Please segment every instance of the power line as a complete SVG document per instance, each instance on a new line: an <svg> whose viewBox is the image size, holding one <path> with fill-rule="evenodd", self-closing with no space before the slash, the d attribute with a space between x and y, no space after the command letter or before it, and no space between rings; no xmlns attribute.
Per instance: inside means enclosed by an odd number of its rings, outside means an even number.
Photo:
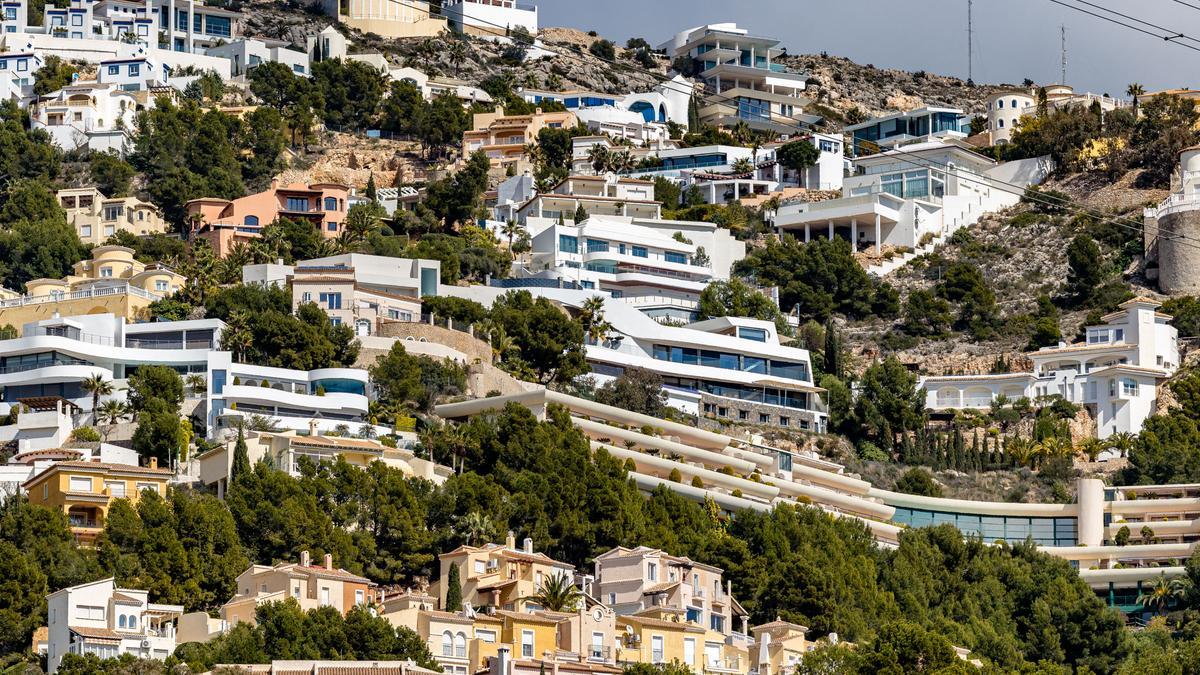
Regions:
<svg viewBox="0 0 1200 675"><path fill-rule="evenodd" d="M1072 0L1079 3L1137 23L1162 32L1172 35L1172 29L1157 25L1094 3L1087 0ZM1182 33L1178 33L1171 37L1164 37L1164 39L1172 40L1177 39L1186 39L1195 42L1200 42L1200 40L1187 36Z"/></svg>
<svg viewBox="0 0 1200 675"><path fill-rule="evenodd" d="M1182 0L1171 0L1176 3L1193 9L1200 10L1200 5L1196 5L1186 2Z"/></svg>
<svg viewBox="0 0 1200 675"><path fill-rule="evenodd" d="M1184 43L1178 40L1185 38L1196 42L1200 41L1181 33L1175 33L1166 29L1158 29L1168 33L1166 36L1121 21L1068 3L1061 0L1047 0L1050 2L1071 9L1150 36L1170 42L1195 51L1200 51L1198 47ZM1112 11L1106 9L1103 11Z"/></svg>
<svg viewBox="0 0 1200 675"><path fill-rule="evenodd" d="M1000 191L1015 195L1031 202L1084 215L1097 220L1098 224L1111 224L1140 234L1144 229L1141 223L1110 217L1074 204L1070 201L1031 191L1024 186L987 177L981 176L974 182L986 184ZM639 72L659 81L668 89L681 93L695 94L695 88L683 89L674 86L672 78L636 66L593 55L596 59L624 69ZM921 156L918 161L900 156L910 156L915 153L894 148L887 152L900 161L921 168L938 168L942 170L953 171L956 167ZM1048 1L1075 9L1156 37L1162 37L1146 31L1065 3L1059 0ZM1160 232L1159 237L1173 241L1179 241L1200 249L1200 239L1188 237L1180 232L1168 238ZM778 115L784 119L792 121L797 131L803 132L812 127L793 115ZM735 98L717 92L706 95L707 99L719 102L737 102ZM542 48L553 54L586 63L582 56L546 48ZM492 26L507 33L508 26L476 18L478 22ZM410 7L416 7L403 0L388 0L394 3ZM1200 48L1180 42L1175 43L1199 52ZM707 91L707 85L701 85L702 91Z"/></svg>

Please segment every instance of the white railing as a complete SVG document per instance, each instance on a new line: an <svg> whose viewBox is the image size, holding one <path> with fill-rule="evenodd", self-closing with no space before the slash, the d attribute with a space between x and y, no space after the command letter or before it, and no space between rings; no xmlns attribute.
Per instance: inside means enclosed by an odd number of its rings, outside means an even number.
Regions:
<svg viewBox="0 0 1200 675"><path fill-rule="evenodd" d="M154 301L159 300L163 297L128 284L109 286L84 290L48 294L35 296L27 295L0 301L0 308L7 308L50 303L55 303L69 300L86 299L120 295L131 295Z"/></svg>
<svg viewBox="0 0 1200 675"><path fill-rule="evenodd" d="M662 296L625 296L617 299L627 304L638 306L650 305L653 306L663 306L678 307L688 309L697 309L700 301L681 298Z"/></svg>
<svg viewBox="0 0 1200 675"><path fill-rule="evenodd" d="M1195 210L1200 210L1200 195L1174 194L1162 201L1157 207L1149 207L1144 210L1144 215L1157 218L1176 212Z"/></svg>

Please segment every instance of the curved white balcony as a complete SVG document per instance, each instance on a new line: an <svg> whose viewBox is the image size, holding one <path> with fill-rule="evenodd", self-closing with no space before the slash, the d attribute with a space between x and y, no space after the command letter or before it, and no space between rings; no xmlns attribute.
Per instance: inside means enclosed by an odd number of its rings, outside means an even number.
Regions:
<svg viewBox="0 0 1200 675"><path fill-rule="evenodd" d="M98 374L110 381L114 379L112 370L104 367L90 364L53 364L40 367L6 369L0 371L0 386L51 384L73 382L79 382Z"/></svg>
<svg viewBox="0 0 1200 675"><path fill-rule="evenodd" d="M106 344L104 337L82 333L79 339L50 335L35 335L0 341L0 355L11 356L54 351L107 367L117 363L137 365L171 365L205 364L211 351L207 349L190 349L170 350L113 346L110 339Z"/></svg>
<svg viewBox="0 0 1200 675"><path fill-rule="evenodd" d="M219 396L230 404L235 403L245 403L258 406L268 406L322 413L360 416L366 414L368 406L368 397L364 395L345 393L328 393L322 396L279 389L269 387L226 384Z"/></svg>

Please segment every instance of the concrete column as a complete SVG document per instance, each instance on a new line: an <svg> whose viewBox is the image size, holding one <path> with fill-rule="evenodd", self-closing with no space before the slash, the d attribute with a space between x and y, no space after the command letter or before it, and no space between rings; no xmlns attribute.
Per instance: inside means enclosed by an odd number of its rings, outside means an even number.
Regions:
<svg viewBox="0 0 1200 675"><path fill-rule="evenodd" d="M828 220L828 241L832 241L834 234L834 225L832 220Z"/></svg>
<svg viewBox="0 0 1200 675"><path fill-rule="evenodd" d="M852 250L857 251L858 230L857 227L857 219L852 219L851 224L851 238Z"/></svg>
<svg viewBox="0 0 1200 675"><path fill-rule="evenodd" d="M710 203L715 204L717 203L717 199L716 194L717 194L716 183L712 182L710 185Z"/></svg>
<svg viewBox="0 0 1200 675"><path fill-rule="evenodd" d="M809 223L805 223L804 230L804 240L806 243L810 241L811 237L811 226Z"/></svg>
<svg viewBox="0 0 1200 675"><path fill-rule="evenodd" d="M874 230L875 242L875 251L877 255L881 252L881 218L879 214L875 214Z"/></svg>
<svg viewBox="0 0 1200 675"><path fill-rule="evenodd" d="M1077 513L1078 546L1101 546L1104 541L1104 511L1105 507L1104 484L1100 479L1079 479L1077 486L1078 497L1077 502L1078 515ZM1080 560L1080 569L1086 569L1098 563L1096 560Z"/></svg>

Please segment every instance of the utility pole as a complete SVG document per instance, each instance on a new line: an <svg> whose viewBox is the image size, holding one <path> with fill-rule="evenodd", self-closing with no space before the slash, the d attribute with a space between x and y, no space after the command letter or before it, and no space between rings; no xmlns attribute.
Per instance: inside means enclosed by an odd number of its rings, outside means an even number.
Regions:
<svg viewBox="0 0 1200 675"><path fill-rule="evenodd" d="M1067 62L1066 34L1065 25L1060 25L1061 37L1061 78L1059 83L1063 85L1067 84L1066 78Z"/></svg>
<svg viewBox="0 0 1200 675"><path fill-rule="evenodd" d="M973 18L972 14L973 10L973 0L968 0L967 4L968 12L967 41L968 39L968 82L973 84Z"/></svg>

